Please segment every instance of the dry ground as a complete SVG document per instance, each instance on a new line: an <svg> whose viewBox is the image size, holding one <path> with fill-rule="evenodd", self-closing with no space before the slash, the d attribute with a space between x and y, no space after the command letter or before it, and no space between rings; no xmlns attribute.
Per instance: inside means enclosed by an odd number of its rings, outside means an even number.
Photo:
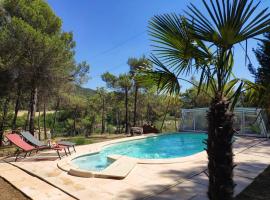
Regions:
<svg viewBox="0 0 270 200"><path fill-rule="evenodd" d="M31 199L25 196L25 195L15 188L9 183L2 178L0 176L0 199L3 200L29 200Z"/></svg>

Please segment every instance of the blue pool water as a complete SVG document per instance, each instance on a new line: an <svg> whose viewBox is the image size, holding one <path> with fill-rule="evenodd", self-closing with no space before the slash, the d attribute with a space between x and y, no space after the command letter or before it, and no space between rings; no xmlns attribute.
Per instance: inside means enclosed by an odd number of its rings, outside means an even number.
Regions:
<svg viewBox="0 0 270 200"><path fill-rule="evenodd" d="M97 154L90 154L75 158L72 162L80 168L82 169L94 171L100 171L104 169L113 162L106 157L109 155L117 154L136 158L147 159L157 159L172 158L183 157L187 156L203 151L204 147L203 140L207 138L207 135L202 133L195 134L193 133L174 133L168 134L160 135L156 137L151 137L143 139L129 141L117 143L106 147Z"/></svg>

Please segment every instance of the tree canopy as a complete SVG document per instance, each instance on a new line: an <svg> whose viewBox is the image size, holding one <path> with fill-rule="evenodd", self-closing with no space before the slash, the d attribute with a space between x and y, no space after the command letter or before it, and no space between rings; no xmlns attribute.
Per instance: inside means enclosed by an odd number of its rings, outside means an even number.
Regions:
<svg viewBox="0 0 270 200"><path fill-rule="evenodd" d="M22 97L22 90L29 99L29 130L34 134L35 125L34 127L35 114L38 104L38 99L43 99L47 96L58 95L60 91L63 91L67 84L74 85L77 80L78 84L85 76L84 76L89 70L89 65L84 62L77 65L74 59L74 50L75 44L72 33L63 32L61 27L62 23L59 17L57 17L47 3L41 0L4 0L1 4L1 16L0 47L1 75L6 74L7 80L1 79L2 92L8 102L9 98L14 98L19 102ZM4 91L9 91L7 95Z"/></svg>

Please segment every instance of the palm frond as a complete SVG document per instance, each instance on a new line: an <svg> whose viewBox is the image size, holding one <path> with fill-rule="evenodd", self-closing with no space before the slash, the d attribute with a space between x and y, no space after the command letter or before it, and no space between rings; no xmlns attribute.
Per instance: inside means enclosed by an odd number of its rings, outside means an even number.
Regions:
<svg viewBox="0 0 270 200"><path fill-rule="evenodd" d="M234 93L230 99L232 100L232 103L230 105L230 110L233 111L237 102L238 102L239 98L241 95L244 84L245 83L241 82L238 87L236 91Z"/></svg>
<svg viewBox="0 0 270 200"><path fill-rule="evenodd" d="M205 0L202 0L205 8L205 13L197 9L195 5L191 4L187 13L189 17L188 19L189 23L193 22L194 37L206 41L213 43L218 46L226 49L230 49L233 45L257 36L265 32L270 31L270 14L267 7L255 15L255 11L258 7L260 3L254 4L253 0L221 0L217 1L211 0L209 5Z"/></svg>
<svg viewBox="0 0 270 200"><path fill-rule="evenodd" d="M226 84L226 85L224 89L224 96L229 96L230 94L231 93L232 93L235 86L239 83L240 79L234 79L230 81Z"/></svg>
<svg viewBox="0 0 270 200"><path fill-rule="evenodd" d="M258 84L250 83L252 84L247 84L245 87L245 92L246 90L245 96L247 101L258 105L261 106L265 100L264 95L267 94L267 87L266 89L263 85L256 83Z"/></svg>
<svg viewBox="0 0 270 200"><path fill-rule="evenodd" d="M202 65L197 63L207 62L206 61L208 57L210 61L211 56L212 56L208 48L201 42L194 39L191 32L190 26L187 21L184 17L173 14L168 14L164 15L156 16L149 22L150 35L153 39L152 40L155 44L153 47L156 54L168 67L170 69L172 68L174 72L178 75L182 73L188 74L193 71L191 70Z"/></svg>
<svg viewBox="0 0 270 200"><path fill-rule="evenodd" d="M151 58L151 60L156 67L155 71L147 71L145 72L148 78L152 83L158 87L158 92L163 93L165 93L171 95L179 95L180 91L180 85L177 76L163 65L156 57L152 55Z"/></svg>

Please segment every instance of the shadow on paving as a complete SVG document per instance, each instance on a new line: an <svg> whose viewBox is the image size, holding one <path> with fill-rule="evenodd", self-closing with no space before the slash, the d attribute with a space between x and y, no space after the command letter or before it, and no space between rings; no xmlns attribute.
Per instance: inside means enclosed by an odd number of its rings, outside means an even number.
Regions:
<svg viewBox="0 0 270 200"><path fill-rule="evenodd" d="M192 169L184 172L176 170L165 170L161 173L159 175L166 178L170 177L172 180L176 180L174 184L170 185L162 184L157 178L156 184L152 184L146 185L143 191L135 187L131 189L125 190L125 192L119 195L119 199L128 199L137 200L141 199L154 200L207 200L208 178L207 174L207 170L203 171L202 169L196 169ZM266 165L264 164L256 163L254 166L249 163L251 162L238 162L237 165L238 169L234 170L235 175L234 180L237 185L235 189L235 194L239 194L245 188L252 183L252 185L250 186L243 192L234 199L236 200L264 200L269 199L270 191L270 167L263 173L258 177L257 176L265 169ZM260 192L254 192L257 190L255 183L260 188ZM263 198L260 196L264 196L268 194L267 198ZM252 182L254 177L256 177L254 184ZM258 185L259 182L262 185Z"/></svg>
<svg viewBox="0 0 270 200"><path fill-rule="evenodd" d="M59 159L57 153L53 152L37 152L39 153L34 153L30 156L28 156L24 158L23 157L24 154L22 153L20 157L17 159L16 163L21 162L33 162L50 161L55 161ZM14 155L10 155L5 157L1 159L0 158L0 162L15 162L15 158ZM61 157L64 157L67 156L62 153L61 154Z"/></svg>
<svg viewBox="0 0 270 200"><path fill-rule="evenodd" d="M202 172L206 169L200 167L192 169L183 171L177 170L164 170L159 174L161 177L161 181L157 179L158 180L150 180L156 182L156 184L146 184L142 191L138 188L134 187L135 188L125 190L125 192L119 195L119 199L146 199L153 200L178 199L176 200L188 199L196 197L198 193L203 194L207 189L207 185L205 180L207 179L206 175ZM170 179L175 182L172 184L167 184L162 183L162 178ZM196 174L196 181L193 181L191 178L195 176Z"/></svg>
<svg viewBox="0 0 270 200"><path fill-rule="evenodd" d="M270 189L269 191L270 185L270 165L267 169L256 178L255 178L254 182L247 187L244 191L237 196L236 196L235 200L269 200L270 198Z"/></svg>

